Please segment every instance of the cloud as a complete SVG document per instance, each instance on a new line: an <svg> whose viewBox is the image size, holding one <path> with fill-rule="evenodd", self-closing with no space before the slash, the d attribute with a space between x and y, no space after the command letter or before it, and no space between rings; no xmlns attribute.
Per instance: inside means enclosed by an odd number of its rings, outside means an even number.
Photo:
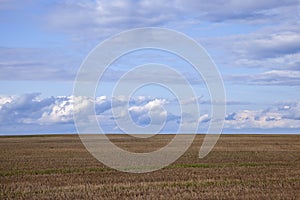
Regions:
<svg viewBox="0 0 300 200"><path fill-rule="evenodd" d="M52 104L48 105L48 109L42 113L42 115L35 121L31 121L34 123L38 123L42 125L56 124L65 123L72 123L73 121L73 111L74 113L73 104L74 99L71 97L58 97ZM77 101L81 101L80 109L76 110L79 112L80 110L84 110L84 109L87 105L93 103L87 99L76 99Z"/></svg>
<svg viewBox="0 0 300 200"><path fill-rule="evenodd" d="M69 127L69 131L74 131L74 127L73 114L78 112L82 113L86 111L88 107L95 105L95 113L99 119L105 119L104 125L105 124L109 125L112 129L115 125L114 121L114 117L111 112L112 105L115 108L126 108L127 103L129 103L128 111L136 124L142 125L146 125L150 123L159 124L164 120L171 121L175 121L179 118L162 108L163 106L168 103L165 99L159 99L152 97L138 96L128 99L127 97L121 96L110 98L106 96L101 96L94 99L88 97L78 96L80 97L68 96L47 97L42 98L39 93L32 93L15 96L0 96L0 123L3 131L9 132L13 130L16 132L19 126L19 132L25 131L36 130L35 127L51 127L50 132L55 132L58 130L66 130L61 127ZM21 129L25 126L31 128L27 130ZM76 108L73 107L74 102L76 102ZM122 120L122 115L120 114L119 118ZM104 129L108 130L106 126Z"/></svg>
<svg viewBox="0 0 300 200"><path fill-rule="evenodd" d="M48 6L48 11L43 19L47 21L47 27L59 31L70 33L75 40L86 38L102 38L125 29L150 26L167 26L171 23L180 24L192 21L198 23L205 21L215 22L234 21L244 23L262 23L271 22L275 19L280 20L284 20L292 18L297 18L297 12L298 0L275 1L271 0L263 1L253 1L241 2L237 0L232 0L226 1L220 0L214 1L178 0L174 1L144 0L140 1L128 0L119 0L107 1L99 0L97 1L66 1L54 2Z"/></svg>
<svg viewBox="0 0 300 200"><path fill-rule="evenodd" d="M260 69L279 70L300 70L300 32L298 28L299 24L299 21L294 21L290 19L286 21L278 21L274 24L265 24L261 27L255 28L252 32L241 34L234 34L226 36L209 38L200 38L199 40L207 45L210 49L220 51L221 55L216 62L228 67Z"/></svg>
<svg viewBox="0 0 300 200"><path fill-rule="evenodd" d="M131 116L136 123L140 125L156 124L160 124L162 123L166 120L168 113L163 107L166 103L167 103L165 99L153 99L155 100L151 101L144 105L138 106L132 106L129 108L129 112Z"/></svg>
<svg viewBox="0 0 300 200"><path fill-rule="evenodd" d="M300 71L280 70L271 70L259 74L235 75L227 76L227 78L226 79L235 83L241 84L266 85L282 85L295 86L299 86L300 84Z"/></svg>
<svg viewBox="0 0 300 200"><path fill-rule="evenodd" d="M260 68L278 70L294 70L299 71L300 69L300 53L296 53L294 54L285 54L275 57L271 58L259 59L254 59L243 57L241 59L241 57L232 62L232 65L238 67L256 68Z"/></svg>
<svg viewBox="0 0 300 200"><path fill-rule="evenodd" d="M187 13L194 12L198 12L198 17L204 18L204 19L216 22L229 21L238 21L250 23L256 22L265 22L266 20L270 20L270 17L277 18L285 15L289 15L292 13L288 13L288 10L295 10L294 6L299 4L296 0L290 0L282 1L278 2L270 0L264 1L249 1L243 2L236 0L222 1L224 0L210 1L204 1L190 0L188 1L179 1Z"/></svg>
<svg viewBox="0 0 300 200"><path fill-rule="evenodd" d="M300 100L295 103L291 104L286 103L278 107L273 107L268 109L262 110L244 110L236 112L229 113L226 117L225 128L234 129L241 129L239 130L246 129L281 129L279 128L286 129L300 129L300 114L299 116L300 108Z"/></svg>
<svg viewBox="0 0 300 200"><path fill-rule="evenodd" d="M0 113L0 120L1 124L5 124L3 125L9 124L13 125L21 123L29 123L33 120L39 118L48 106L54 102L53 98L38 99L39 94L37 93L33 93L31 94L26 94L19 96L11 96L3 97L1 98L6 100L1 102L2 103Z"/></svg>
<svg viewBox="0 0 300 200"><path fill-rule="evenodd" d="M280 24L265 26L264 27L247 34L234 35L212 39L210 46L216 46L224 52L221 59L222 65L229 67L236 70L233 75L224 75L225 79L233 83L238 84L267 85L287 85L292 86L299 85L300 57L300 31L295 27L299 27L299 22L291 21L279 22ZM236 74L236 72L242 71L251 72L246 74L244 73ZM256 73L253 73L255 69Z"/></svg>
<svg viewBox="0 0 300 200"><path fill-rule="evenodd" d="M181 116L173 114L167 107L170 101L152 97L138 96L129 100L129 107L126 107L128 98L122 96L111 98L104 96L98 97L94 100L87 97L61 96L53 97L42 97L37 93L14 96L0 96L0 116L1 134L17 133L19 134L48 132L52 133L67 132L75 132L73 117L73 113L80 112L85 112L86 108L95 104L96 115L105 132L114 132L119 131L115 122L115 117L119 120L125 120L124 115L119 111L118 116L113 116L111 110L111 105L114 105L122 111L126 110L129 114L134 123L140 126L146 126L150 124L159 125L166 123L167 131L171 133L175 132L180 124L183 126L187 126L199 124L201 130L208 126L211 117L206 112L198 117L198 121L193 121L188 119L195 119L192 113L184 113L186 120L184 124L180 123ZM300 101L288 101L275 104L270 108L258 110L242 110L228 113L225 120L225 130L239 130L254 129L258 130L293 129L300 129ZM77 105L75 111L73 105L75 101ZM110 104L114 100L116 104Z"/></svg>
<svg viewBox="0 0 300 200"><path fill-rule="evenodd" d="M62 81L69 80L74 80L76 72L76 67L78 67L75 60L72 56L67 56L63 51L56 49L50 49L28 48L8 48L0 47L0 80L58 80Z"/></svg>
<svg viewBox="0 0 300 200"><path fill-rule="evenodd" d="M299 2L295 0L274 1L270 0L264 1L253 1L241 2L237 0L198 1L192 0L160 1L156 0L152 1L146 0L139 1L127 0L123 1L117 0L109 1L98 0L94 1L53 1L46 4L40 4L36 7L33 1L26 9L33 7L43 10L43 14L36 17L37 23L43 26L43 30L52 33L61 33L72 40L72 45L63 50L59 49L38 49L22 48L16 49L0 48L0 80L74 80L77 69L89 50L101 41L111 35L130 28L153 26L169 27L175 29L182 29L179 27L192 27L207 22L211 25L224 23L247 24L251 26L258 24L264 27L258 31L243 35L235 35L227 37L217 38L213 37L211 45L218 49L223 48L225 54L220 61L229 59L229 66L266 68L271 69L280 69L299 70L300 57L299 46L299 18L298 14ZM18 6L8 1L3 1L1 9L11 11ZM199 78L191 76L188 78L193 83L199 83ZM75 55L72 48L77 48Z"/></svg>
<svg viewBox="0 0 300 200"><path fill-rule="evenodd" d="M287 31L282 31L268 34L264 33L263 35L257 35L249 40L239 41L234 44L238 47L237 48L245 57L246 53L248 57L258 59L272 58L277 57L282 55L295 54L300 52L300 31L293 30ZM242 46L244 49L238 48Z"/></svg>
<svg viewBox="0 0 300 200"><path fill-rule="evenodd" d="M169 2L157 1L151 1L151 3L147 1L139 1L139 2L128 0L122 1L118 0L110 1L105 1L100 0L96 1L75 1L55 2L48 7L49 12L43 17L43 20L47 21L47 25L46 29L49 29L70 34L73 40L78 41L88 38L91 39L97 39L106 37L121 30L132 28L150 26L158 26L162 25L171 19L178 17L177 13ZM164 9L164 13L160 11Z"/></svg>
<svg viewBox="0 0 300 200"><path fill-rule="evenodd" d="M208 114L203 114L205 115L200 116L198 120L199 123L205 123L210 121L210 118Z"/></svg>
<svg viewBox="0 0 300 200"><path fill-rule="evenodd" d="M0 80L61 80L59 81L68 80L73 80L75 76L72 72L64 69L49 67L45 67L44 64L38 65L40 64L34 63L0 63Z"/></svg>

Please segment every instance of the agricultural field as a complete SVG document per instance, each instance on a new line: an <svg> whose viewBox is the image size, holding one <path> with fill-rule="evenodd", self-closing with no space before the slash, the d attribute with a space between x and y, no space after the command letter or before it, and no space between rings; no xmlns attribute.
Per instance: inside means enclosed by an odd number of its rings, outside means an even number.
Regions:
<svg viewBox="0 0 300 200"><path fill-rule="evenodd" d="M12 136L0 136L0 199L300 199L300 135L258 135L222 135L213 150L209 155L202 159L198 159L198 152L204 136L198 135L189 149L182 157L169 166L154 172L138 174L120 172L105 166L95 159L85 148L77 135ZM109 135L110 140L124 149L134 152L150 152L167 144L175 136L171 135L157 135L148 139L137 139L131 136L119 135Z"/></svg>

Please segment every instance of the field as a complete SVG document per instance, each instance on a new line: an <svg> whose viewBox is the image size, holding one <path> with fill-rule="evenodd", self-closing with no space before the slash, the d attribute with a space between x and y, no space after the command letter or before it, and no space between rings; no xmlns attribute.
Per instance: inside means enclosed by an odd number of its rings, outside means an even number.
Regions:
<svg viewBox="0 0 300 200"><path fill-rule="evenodd" d="M198 159L198 152L204 136L198 134L193 144L183 156L170 166L155 172L140 174L125 173L114 170L105 166L92 157L84 147L77 135L49 135L47 136L28 136L0 137L0 199L300 199L300 135L222 135L211 153L203 159ZM111 141L123 148L135 152L148 152L163 146L172 139L173 135L158 135L149 139L135 139L129 136L115 135L109 135Z"/></svg>

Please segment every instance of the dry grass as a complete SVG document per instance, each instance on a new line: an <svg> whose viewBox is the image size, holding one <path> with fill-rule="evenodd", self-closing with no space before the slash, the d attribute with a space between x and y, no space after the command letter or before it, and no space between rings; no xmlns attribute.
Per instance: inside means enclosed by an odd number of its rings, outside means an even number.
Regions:
<svg viewBox="0 0 300 200"><path fill-rule="evenodd" d="M109 168L100 163L88 153L76 135L58 135L54 136L8 137L0 137L0 184L0 199L202 199L300 199L300 135L222 135L214 149L205 159L198 159L198 152L204 136L198 135L192 146L181 158L171 165L161 170L152 173L138 174L123 173ZM135 152L150 152L165 145L172 139L173 135L159 135L145 140L119 135L111 135L109 139L122 148Z"/></svg>

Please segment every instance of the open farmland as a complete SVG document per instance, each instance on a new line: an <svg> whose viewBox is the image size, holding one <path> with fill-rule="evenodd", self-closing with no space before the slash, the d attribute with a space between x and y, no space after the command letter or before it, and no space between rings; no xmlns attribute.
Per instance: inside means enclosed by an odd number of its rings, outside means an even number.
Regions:
<svg viewBox="0 0 300 200"><path fill-rule="evenodd" d="M204 136L198 134L193 144L185 154L173 164L161 170L149 173L139 174L125 173L114 170L103 165L90 155L81 142L77 135L49 135L47 136L30 136L0 137L0 184L0 199L202 199L300 199L300 135L222 135L211 153L203 159L198 159L198 152ZM168 143L174 137L170 135L158 135L148 139L138 139L123 135L109 135L111 141L123 148L135 152L149 152L161 147Z"/></svg>

